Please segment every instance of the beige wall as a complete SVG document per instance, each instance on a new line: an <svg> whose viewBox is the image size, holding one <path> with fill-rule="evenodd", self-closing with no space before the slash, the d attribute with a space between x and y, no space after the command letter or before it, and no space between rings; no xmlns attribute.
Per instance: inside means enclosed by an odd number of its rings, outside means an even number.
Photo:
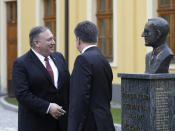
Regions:
<svg viewBox="0 0 175 131"><path fill-rule="evenodd" d="M57 31L58 33L56 34L60 36L58 36L59 40L57 42L58 46L59 44L59 48L58 52L59 50L65 57L65 12L64 14L65 10L65 0L60 0L56 2L60 2L56 5L58 5L57 11L58 9L57 13L59 13L57 16Z"/></svg>
<svg viewBox="0 0 175 131"><path fill-rule="evenodd" d="M21 23L20 28L21 26L21 46L20 55L24 54L30 47L29 42L29 31L30 31L32 27L36 26L37 23L36 22L37 20L35 19L42 19L40 20L39 20L39 25L42 25L43 23L42 17L38 18L36 18L36 13L42 11L43 8L37 8L36 5L36 0L19 0L21 1L20 5L21 4L20 8L21 12L20 11L21 15L20 22ZM65 37L64 39L65 33L65 18L64 13L65 9L64 0L61 0L57 1L57 13L56 17L57 23L57 47L58 45L57 51L60 51L64 56L65 52ZM41 2L38 2L42 5L37 5L40 6L44 6L41 3L43 3L42 0L38 0Z"/></svg>
<svg viewBox="0 0 175 131"><path fill-rule="evenodd" d="M21 25L21 48L20 55L24 54L27 50L29 50L30 47L29 42L29 33L30 29L36 25L35 20L36 22L35 17L36 19L35 13L36 15L35 3L36 5L35 0L21 0L21 4L20 8L21 12L19 13L21 13L21 17L20 21Z"/></svg>
<svg viewBox="0 0 175 131"><path fill-rule="evenodd" d="M113 67L113 72L114 78L113 83L120 83L120 79L118 78L117 77L117 73L138 73L138 72L142 73L144 72L145 64L145 60L146 48L144 45L144 41L142 37L141 39L141 34L144 28L144 26L146 19L146 0L143 1L137 0L126 1L122 0L118 0L117 5L117 23L118 21L117 28L117 50L118 54L117 55L117 63L118 63L117 67Z"/></svg>
<svg viewBox="0 0 175 131"><path fill-rule="evenodd" d="M69 69L71 74L72 71L74 62L76 57L79 53L77 49L76 48L76 39L74 33L74 28L76 27L77 23L82 22L80 21L86 20L86 1L84 0L70 0L69 7L69 17L70 15L69 20Z"/></svg>

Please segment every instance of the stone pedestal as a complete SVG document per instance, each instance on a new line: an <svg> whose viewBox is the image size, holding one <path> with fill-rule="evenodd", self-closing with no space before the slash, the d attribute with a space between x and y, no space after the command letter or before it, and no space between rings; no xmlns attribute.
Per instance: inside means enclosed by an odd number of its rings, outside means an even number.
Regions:
<svg viewBox="0 0 175 131"><path fill-rule="evenodd" d="M119 73L118 76L121 77L121 91L122 113L122 131L175 131L175 74L170 74L166 73L162 74L125 74Z"/></svg>

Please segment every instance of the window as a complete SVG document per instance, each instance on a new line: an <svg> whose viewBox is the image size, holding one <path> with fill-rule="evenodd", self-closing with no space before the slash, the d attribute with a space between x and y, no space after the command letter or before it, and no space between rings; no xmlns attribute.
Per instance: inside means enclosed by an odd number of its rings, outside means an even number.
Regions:
<svg viewBox="0 0 175 131"><path fill-rule="evenodd" d="M175 0L158 0L158 15L163 18L167 20L170 26L170 33L168 35L167 40L166 40L169 46L172 50L175 55ZM174 59L175 61L175 56Z"/></svg>
<svg viewBox="0 0 175 131"><path fill-rule="evenodd" d="M97 24L99 32L98 37L98 46L101 51L106 58L107 58L109 62L112 62L113 60L113 0L97 0L97 15L96 13L97 19Z"/></svg>
<svg viewBox="0 0 175 131"><path fill-rule="evenodd" d="M54 36L55 39L56 37L56 0L44 0L44 22L45 26L46 26L50 29Z"/></svg>

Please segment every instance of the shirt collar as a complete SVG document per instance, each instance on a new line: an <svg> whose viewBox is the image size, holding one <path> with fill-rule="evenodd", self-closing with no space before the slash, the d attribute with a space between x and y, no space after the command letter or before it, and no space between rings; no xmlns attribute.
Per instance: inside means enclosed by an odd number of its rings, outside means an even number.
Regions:
<svg viewBox="0 0 175 131"><path fill-rule="evenodd" d="M44 61L45 57L37 52L33 49L31 47L31 49L34 53L40 60L40 61ZM50 58L50 56L48 56L48 61Z"/></svg>
<svg viewBox="0 0 175 131"><path fill-rule="evenodd" d="M92 47L95 47L97 45L89 45L85 47L81 52L82 55L87 49L88 49Z"/></svg>
<svg viewBox="0 0 175 131"><path fill-rule="evenodd" d="M160 53L166 46L166 44L163 44L158 47L154 49L153 50L153 54L156 55Z"/></svg>

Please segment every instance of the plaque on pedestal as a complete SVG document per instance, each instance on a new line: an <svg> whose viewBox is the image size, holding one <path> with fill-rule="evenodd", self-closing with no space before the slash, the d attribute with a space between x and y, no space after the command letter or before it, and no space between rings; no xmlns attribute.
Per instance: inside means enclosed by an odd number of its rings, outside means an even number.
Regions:
<svg viewBox="0 0 175 131"><path fill-rule="evenodd" d="M121 77L121 81L122 111L122 131L175 131L175 74L161 73L163 74L125 74L119 73L118 76Z"/></svg>

